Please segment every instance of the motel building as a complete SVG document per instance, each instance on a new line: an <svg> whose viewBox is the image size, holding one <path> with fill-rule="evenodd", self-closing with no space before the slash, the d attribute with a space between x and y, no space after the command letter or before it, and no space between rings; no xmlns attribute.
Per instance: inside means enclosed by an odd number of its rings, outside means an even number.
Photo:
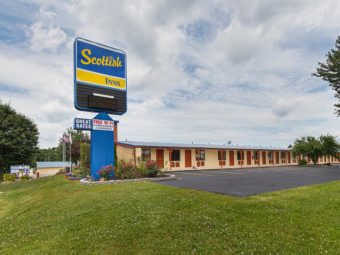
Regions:
<svg viewBox="0 0 340 255"><path fill-rule="evenodd" d="M262 147L223 145L184 144L149 142L135 142L125 141L123 142L117 142L117 156L119 160L123 160L137 165L141 162L151 160L157 161L160 168L164 171L197 170L212 169L225 169L242 168L263 167L284 166L297 165L299 161L302 157L298 156L294 157L291 148ZM320 158L318 163L322 164L329 163L339 163L338 159L330 156L325 156ZM308 164L313 164L310 158L306 158Z"/></svg>

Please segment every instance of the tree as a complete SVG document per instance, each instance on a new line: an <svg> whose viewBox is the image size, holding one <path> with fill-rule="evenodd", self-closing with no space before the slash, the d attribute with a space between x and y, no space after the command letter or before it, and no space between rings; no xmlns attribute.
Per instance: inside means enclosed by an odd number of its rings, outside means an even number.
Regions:
<svg viewBox="0 0 340 255"><path fill-rule="evenodd" d="M302 137L301 139L297 139L294 144L293 149L293 153L296 157L296 155L301 155L310 157L314 164L315 166L317 162L319 157L322 156L322 146L320 141L314 137L310 136L307 137Z"/></svg>
<svg viewBox="0 0 340 255"><path fill-rule="evenodd" d="M88 143L81 143L80 146L80 168L82 176L86 177L86 176L90 175L90 144Z"/></svg>
<svg viewBox="0 0 340 255"><path fill-rule="evenodd" d="M63 135L66 135L71 136L72 144L71 146L72 162L77 163L80 159L80 144L83 143L90 143L90 138L89 134L84 132L80 130L75 130L70 127L71 128L67 128ZM62 136L59 140L58 150L62 159L62 152L63 140ZM69 150L69 144L67 144L66 147L66 156L68 160L70 155Z"/></svg>
<svg viewBox="0 0 340 255"><path fill-rule="evenodd" d="M318 160L319 157L324 156L331 156L338 157L337 154L340 147L340 146L336 140L336 137L329 135L322 135L318 138L312 137L313 136L303 137L300 139L296 140L293 147L293 153L296 157L296 155L301 155L310 157L314 164L316 164Z"/></svg>
<svg viewBox="0 0 340 255"><path fill-rule="evenodd" d="M32 120L25 116L16 112L10 105L6 104L2 104L0 100L0 167L0 171L9 171L10 165L15 164L28 164L33 165L34 161L35 155L38 149L38 143L39 133L36 124Z"/></svg>
<svg viewBox="0 0 340 255"><path fill-rule="evenodd" d="M320 136L320 140L322 147L321 146L322 151L322 155L331 156L338 158L338 156L337 154L340 147L336 140L336 137L329 135L323 135L325 136Z"/></svg>
<svg viewBox="0 0 340 255"><path fill-rule="evenodd" d="M50 147L52 148L44 149L39 149L36 156L36 161L61 161L62 159L62 152L56 147Z"/></svg>
<svg viewBox="0 0 340 255"><path fill-rule="evenodd" d="M340 37L339 35L336 41L335 48L336 49L332 49L326 54L327 60L326 58L326 63L318 63L319 67L317 68L315 73L311 74L318 77L321 77L324 81L328 82L330 87L334 90L335 90L335 96L340 102ZM340 115L340 103L334 105L335 107L335 112L339 117Z"/></svg>

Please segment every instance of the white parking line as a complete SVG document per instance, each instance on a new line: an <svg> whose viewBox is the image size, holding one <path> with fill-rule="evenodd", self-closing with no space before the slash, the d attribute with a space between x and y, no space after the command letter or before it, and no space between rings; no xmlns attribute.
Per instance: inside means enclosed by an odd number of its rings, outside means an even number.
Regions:
<svg viewBox="0 0 340 255"><path fill-rule="evenodd" d="M228 174L233 174L240 175L244 175L244 173L240 172L221 172L219 173Z"/></svg>
<svg viewBox="0 0 340 255"><path fill-rule="evenodd" d="M182 174L194 175L201 176L213 176L215 175L210 175L202 173L194 173L182 172Z"/></svg>

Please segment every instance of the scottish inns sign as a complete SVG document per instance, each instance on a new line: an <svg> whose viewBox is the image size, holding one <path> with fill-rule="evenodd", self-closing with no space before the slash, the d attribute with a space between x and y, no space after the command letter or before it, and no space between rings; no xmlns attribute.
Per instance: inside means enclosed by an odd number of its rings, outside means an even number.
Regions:
<svg viewBox="0 0 340 255"><path fill-rule="evenodd" d="M116 49L96 43L84 39L76 38L74 45L74 55L75 89L74 100L76 109L85 111L98 112L103 112L120 115L125 113L127 109L127 103L126 60L126 55L124 51Z"/></svg>

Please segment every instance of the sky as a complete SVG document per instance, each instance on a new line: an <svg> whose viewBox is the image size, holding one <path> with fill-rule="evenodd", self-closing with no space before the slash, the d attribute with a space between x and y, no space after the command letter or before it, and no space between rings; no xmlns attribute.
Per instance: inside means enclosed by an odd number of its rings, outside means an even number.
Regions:
<svg viewBox="0 0 340 255"><path fill-rule="evenodd" d="M95 113L75 111L73 99L73 43L76 36L125 50L127 57L128 110L124 116L111 116L119 122L119 140L223 144L229 141L236 145L287 146L303 135L319 136L328 133L340 137L340 119L334 115L334 91L319 78L311 76L319 62L324 62L327 51L334 47L336 38L340 35L340 0L312 0L192 1L181 0L165 1L147 1L141 0L119 1L106 0L62 1L37 0L31 1L16 1L0 0L0 100L11 105L15 110L28 116L37 124L40 133L39 146L45 148L57 145L58 139L66 128L72 125L74 117L93 118Z"/></svg>

